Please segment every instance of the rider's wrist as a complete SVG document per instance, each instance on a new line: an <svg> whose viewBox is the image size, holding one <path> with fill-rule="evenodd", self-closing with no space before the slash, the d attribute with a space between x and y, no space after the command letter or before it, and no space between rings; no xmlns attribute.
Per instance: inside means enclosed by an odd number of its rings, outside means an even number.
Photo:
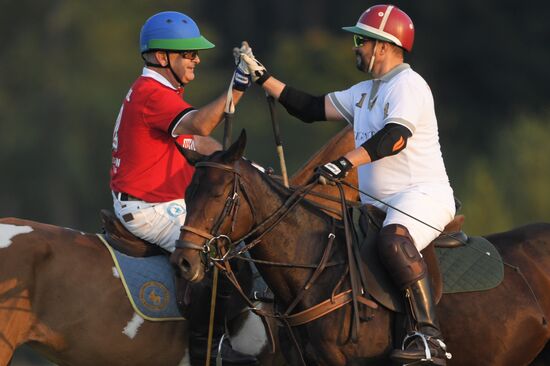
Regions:
<svg viewBox="0 0 550 366"><path fill-rule="evenodd" d="M260 86L264 84L271 76L266 70L255 82Z"/></svg>

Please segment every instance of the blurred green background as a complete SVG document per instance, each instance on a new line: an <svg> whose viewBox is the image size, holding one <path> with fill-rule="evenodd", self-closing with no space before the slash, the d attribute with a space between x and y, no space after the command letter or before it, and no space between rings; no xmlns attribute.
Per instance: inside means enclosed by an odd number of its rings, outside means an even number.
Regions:
<svg viewBox="0 0 550 366"><path fill-rule="evenodd" d="M246 39L271 73L288 83L315 94L344 89L366 77L355 69L351 35L340 30L341 26L354 25L361 12L375 3L362 1L282 0L276 1L228 0L149 1L1 0L0 26L3 42L0 60L0 216L16 216L92 232L100 230L99 209L112 206L109 187L110 149L113 126L123 98L143 67L138 50L139 29L145 20L158 11L174 10L186 13L196 20L203 34L216 44L216 48L202 53L196 80L186 88L186 99L198 108L225 91L233 69L232 48ZM430 84L435 98L441 141L449 175L457 196L462 199L467 231L471 234L488 233L535 221L550 221L550 107L550 68L546 67L550 56L550 3L536 0L527 3L495 0L429 1L394 1L412 17L416 28L415 47L407 60ZM249 137L247 156L266 166L278 167L267 104L260 88L252 87L237 108L233 134L246 127ZM344 127L343 123L305 125L287 115L282 106L277 108L289 171L293 172L336 132ZM220 139L224 128L220 126L214 135Z"/></svg>

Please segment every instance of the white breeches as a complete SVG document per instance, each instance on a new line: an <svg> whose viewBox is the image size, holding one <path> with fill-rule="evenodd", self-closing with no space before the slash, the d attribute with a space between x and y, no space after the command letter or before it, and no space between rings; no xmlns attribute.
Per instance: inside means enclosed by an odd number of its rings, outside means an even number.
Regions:
<svg viewBox="0 0 550 366"><path fill-rule="evenodd" d="M113 195L114 211L117 217L126 228L133 234L144 240L158 245L169 252L175 251L175 241L179 238L181 225L183 226L186 215L186 205L184 199L180 199L172 201L160 203L150 203L142 201L121 201Z"/></svg>
<svg viewBox="0 0 550 366"><path fill-rule="evenodd" d="M429 194L425 193L425 189L421 190L412 190L395 194L383 201L398 209L397 210L376 202L376 206L386 212L386 218L383 224L385 226L392 224L401 224L407 228L414 241L416 248L420 251L429 245L441 232L447 224L453 220L455 213L455 206L453 194L451 188L441 190L439 188Z"/></svg>

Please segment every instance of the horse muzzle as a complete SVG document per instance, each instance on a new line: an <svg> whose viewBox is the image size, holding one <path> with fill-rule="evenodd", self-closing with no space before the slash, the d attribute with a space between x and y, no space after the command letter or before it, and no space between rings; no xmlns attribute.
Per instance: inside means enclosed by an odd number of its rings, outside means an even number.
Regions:
<svg viewBox="0 0 550 366"><path fill-rule="evenodd" d="M175 271L177 276L181 277L190 282L199 282L203 279L205 274L203 266L199 256L197 256L196 261L192 261L185 256L181 249L177 249L171 254L170 261Z"/></svg>

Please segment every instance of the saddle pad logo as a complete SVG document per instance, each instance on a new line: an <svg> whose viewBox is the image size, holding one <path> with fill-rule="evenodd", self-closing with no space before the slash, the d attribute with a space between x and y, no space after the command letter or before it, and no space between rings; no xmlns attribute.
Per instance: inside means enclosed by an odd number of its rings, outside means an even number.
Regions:
<svg viewBox="0 0 550 366"><path fill-rule="evenodd" d="M141 286L140 291L139 297L143 305L147 308L151 310L158 311L164 310L167 306L169 301L170 295L168 290L162 283L155 281L148 281Z"/></svg>

